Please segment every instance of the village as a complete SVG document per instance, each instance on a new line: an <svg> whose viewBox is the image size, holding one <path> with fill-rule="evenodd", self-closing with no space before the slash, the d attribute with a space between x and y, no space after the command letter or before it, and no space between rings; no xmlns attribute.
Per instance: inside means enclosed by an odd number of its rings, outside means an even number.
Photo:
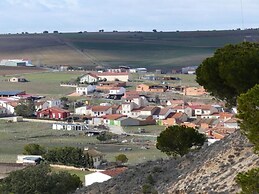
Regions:
<svg viewBox="0 0 259 194"><path fill-rule="evenodd" d="M121 66L117 68L103 69L84 72L76 80L68 81L60 80L60 87L73 88L73 92L61 98L47 98L43 95L31 94L23 90L4 90L0 91L0 115L2 119L13 122L33 121L36 122L49 122L55 131L79 131L91 136L109 133L115 134L122 137L128 136L133 137L157 137L158 133L149 133L148 126L152 126L154 129L158 126L164 128L174 125L182 125L198 129L200 133L206 134L208 141L208 145L217 141L232 133L239 128L238 121L235 117L236 109L227 109L224 103L213 99L202 87L194 84L190 85L184 85L181 79L175 74L165 74L158 70L154 72L148 72L146 68L139 68L131 69L126 66ZM97 172L97 178L91 178L92 182L85 181L85 186L89 185L96 181L105 180L109 179L108 174L101 171L108 169L102 165L106 154L96 149L90 149L89 152L94 159L94 168L103 170ZM17 115L17 108L23 104L28 105L28 101L33 108L33 114L28 118L22 117L20 111ZM34 156L18 155L17 158L18 163L27 163L36 162L41 156ZM26 82L31 81L20 76L7 78L5 81L13 83ZM181 73L192 76L196 73L194 68L183 68ZM126 165L121 168L109 169L110 173L116 175L126 169ZM60 72L69 72L67 67L61 66ZM126 152L133 148L123 147L119 151ZM83 100L68 100L76 97L84 97ZM135 131L127 131L131 127L135 127ZM141 146L146 150L149 146ZM93 173L85 176L93 176Z"/></svg>

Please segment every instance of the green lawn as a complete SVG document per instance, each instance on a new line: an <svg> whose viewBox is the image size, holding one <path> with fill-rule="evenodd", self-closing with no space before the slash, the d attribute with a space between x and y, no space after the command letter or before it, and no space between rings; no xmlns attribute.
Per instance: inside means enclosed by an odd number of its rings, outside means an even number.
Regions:
<svg viewBox="0 0 259 194"><path fill-rule="evenodd" d="M20 75L26 78L29 82L23 83L11 83L3 80L9 79L11 77L4 77L0 78L0 90L24 90L28 93L31 94L35 94L47 96L52 97L59 97L66 96L66 95L75 91L75 88L64 87L60 87L60 82L63 81L68 81L72 79L76 79L79 76L83 74L83 72L47 72L43 73L37 73Z"/></svg>
<svg viewBox="0 0 259 194"><path fill-rule="evenodd" d="M51 170L55 172L59 172L64 171L69 173L73 175L74 174L78 176L83 183L84 183L85 179L85 175L92 173L91 171L86 171L76 170L72 170L66 169L55 167L51 167Z"/></svg>
<svg viewBox="0 0 259 194"><path fill-rule="evenodd" d="M144 134L151 135L158 135L162 132L161 131L165 129L165 126L153 125L149 125L145 126L127 126L122 128L128 133L139 133L139 128L144 129L145 129L145 133L142 133L142 135L146 135Z"/></svg>
<svg viewBox="0 0 259 194"><path fill-rule="evenodd" d="M41 123L28 122L16 123L10 123L4 120L0 120L0 162L15 162L18 154L22 154L24 145L31 143L35 143L48 147L70 146L83 148L86 147L91 147L95 148L99 150L105 154L108 161L115 161L115 156L120 153L124 153L128 156L130 165L134 164L148 160L151 160L156 158L165 157L165 155L155 148L155 138L129 137L121 138L119 140L120 143L123 139L128 139L128 143L124 143L104 144L101 143L94 137L83 136L82 132L70 131L57 131L51 129L51 124ZM124 147L131 147L133 151L121 151L119 150ZM148 144L149 149L145 150L141 149L142 146ZM132 138L134 138L134 143L130 142Z"/></svg>

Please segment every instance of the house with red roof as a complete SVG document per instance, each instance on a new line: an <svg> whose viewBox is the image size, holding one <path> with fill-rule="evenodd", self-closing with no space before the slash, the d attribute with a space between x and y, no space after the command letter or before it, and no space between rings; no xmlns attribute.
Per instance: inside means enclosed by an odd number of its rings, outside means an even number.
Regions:
<svg viewBox="0 0 259 194"><path fill-rule="evenodd" d="M94 117L101 117L107 115L112 114L112 106L93 106L89 109L91 110L90 115Z"/></svg>
<svg viewBox="0 0 259 194"><path fill-rule="evenodd" d="M160 125L170 126L175 125L180 125L182 123L186 122L188 118L187 114L179 112L180 113L173 113L173 112L169 114L166 119L161 120L157 123Z"/></svg>
<svg viewBox="0 0 259 194"><path fill-rule="evenodd" d="M49 107L51 108L44 109L40 111L39 111L36 113L38 118L45 118L52 119L63 120L70 116L70 112L67 110L56 107Z"/></svg>

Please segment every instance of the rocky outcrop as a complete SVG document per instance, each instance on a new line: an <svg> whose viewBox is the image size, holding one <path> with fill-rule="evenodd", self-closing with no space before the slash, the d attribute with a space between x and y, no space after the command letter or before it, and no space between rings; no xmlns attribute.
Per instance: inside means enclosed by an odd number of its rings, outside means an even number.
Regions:
<svg viewBox="0 0 259 194"><path fill-rule="evenodd" d="M239 172L246 171L256 166L259 166L259 157L253 153L252 146L244 136L238 131L210 146L205 146L197 152L190 153L183 157L176 160L174 159L151 161L131 167L127 171L112 179L101 184L95 184L88 187L80 189L75 193L100 194L105 193L120 194L143 193L143 189L147 186L160 193L235 193L239 191L239 187L235 184L235 177Z"/></svg>

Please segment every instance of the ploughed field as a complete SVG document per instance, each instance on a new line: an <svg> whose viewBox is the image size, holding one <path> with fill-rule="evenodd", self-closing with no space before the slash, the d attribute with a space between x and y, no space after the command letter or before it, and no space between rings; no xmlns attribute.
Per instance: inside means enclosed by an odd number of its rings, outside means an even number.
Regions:
<svg viewBox="0 0 259 194"><path fill-rule="evenodd" d="M132 67L147 67L151 69L156 69L158 68L169 71L173 68L189 65L198 65L207 57L211 56L217 48L222 47L227 44L233 44L241 42L245 40L255 42L259 40L258 30L231 30L227 31L204 31L182 32L101 32L69 33L30 34L0 35L0 58L30 58L35 65L45 64L50 65L78 65L87 67L90 69L94 68L98 65L108 66L128 65Z"/></svg>

